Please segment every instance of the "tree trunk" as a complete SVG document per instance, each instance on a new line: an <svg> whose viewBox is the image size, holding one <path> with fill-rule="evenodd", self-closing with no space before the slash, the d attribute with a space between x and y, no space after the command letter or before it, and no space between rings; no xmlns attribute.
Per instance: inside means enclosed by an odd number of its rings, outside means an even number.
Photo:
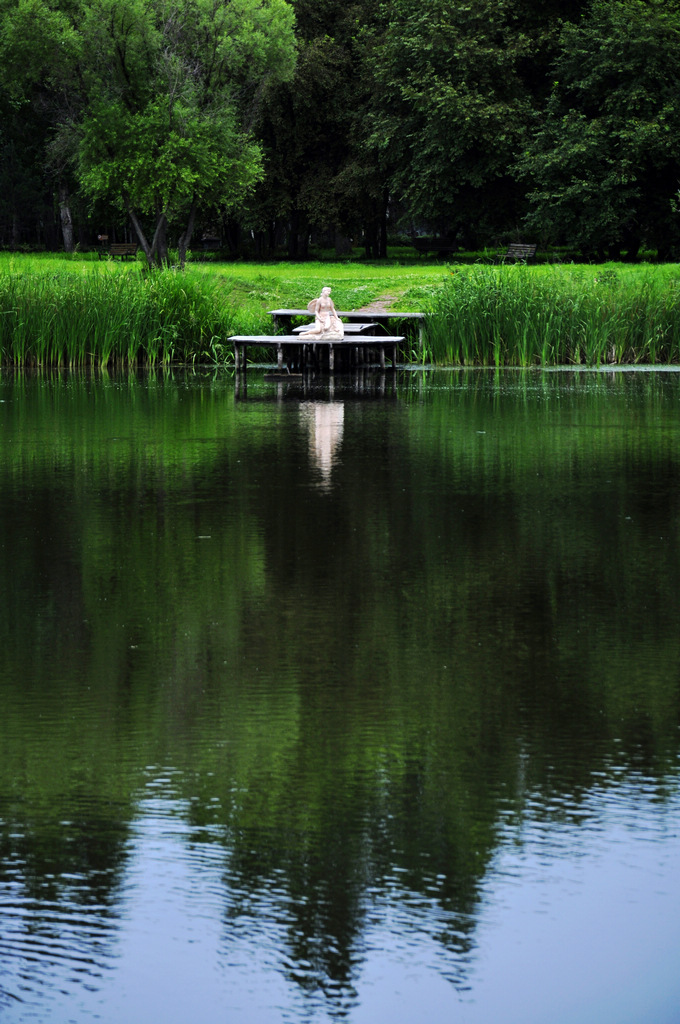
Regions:
<svg viewBox="0 0 680 1024"><path fill-rule="evenodd" d="M383 194L379 212L380 219L378 233L378 256L381 258L387 258L387 230L388 194L386 190Z"/></svg>
<svg viewBox="0 0 680 1024"><path fill-rule="evenodd" d="M277 226L275 220L269 220L267 229L268 249L269 256L273 256L276 250Z"/></svg>
<svg viewBox="0 0 680 1024"><path fill-rule="evenodd" d="M233 218L223 219L223 231L229 251L231 256L235 257L239 255L240 247L241 228L237 220Z"/></svg>
<svg viewBox="0 0 680 1024"><path fill-rule="evenodd" d="M376 220L372 218L364 223L364 240L365 254L367 258L373 258L377 255L378 247L378 234Z"/></svg>
<svg viewBox="0 0 680 1024"><path fill-rule="evenodd" d="M123 197L125 206L131 222L134 228L139 242L146 256L149 269L153 267L154 254L151 247L148 242L134 210L132 207L128 196L124 192Z"/></svg>
<svg viewBox="0 0 680 1024"><path fill-rule="evenodd" d="M149 269L153 268L155 261L159 267L167 266L168 262L167 241L167 211L163 209L159 211L152 243L149 244L135 211L132 206L128 196L124 194L124 203L139 242L146 256Z"/></svg>
<svg viewBox="0 0 680 1024"><path fill-rule="evenodd" d="M308 218L306 212L302 212L300 216L300 236L298 244L298 252L301 259L306 260L309 255L309 239L310 231Z"/></svg>
<svg viewBox="0 0 680 1024"><path fill-rule="evenodd" d="M74 251L74 240L72 216L70 209L68 186L64 181L61 181L58 188L60 216L64 248L64 252L71 253Z"/></svg>
<svg viewBox="0 0 680 1024"><path fill-rule="evenodd" d="M334 237L335 254L340 257L350 255L352 251L352 241L350 237L341 233L340 231L336 231Z"/></svg>
<svg viewBox="0 0 680 1024"><path fill-rule="evenodd" d="M184 270L186 261L186 254L191 242L195 221L197 205L195 196L194 195L190 210L187 225L184 231L180 236L178 246L179 264L181 270Z"/></svg>
<svg viewBox="0 0 680 1024"><path fill-rule="evenodd" d="M151 248L152 256L155 254L160 268L167 267L169 264L167 244L167 214L165 209L159 209L157 212L157 223Z"/></svg>

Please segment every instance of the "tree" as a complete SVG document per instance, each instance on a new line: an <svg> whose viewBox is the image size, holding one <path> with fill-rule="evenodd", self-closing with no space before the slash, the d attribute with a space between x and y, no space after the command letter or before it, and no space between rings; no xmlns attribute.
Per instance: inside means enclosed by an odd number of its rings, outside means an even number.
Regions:
<svg viewBox="0 0 680 1024"><path fill-rule="evenodd" d="M265 155L266 178L259 188L250 209L251 225L275 238L283 222L287 231L289 257L306 256L306 243L312 229L341 245L343 236L371 232L373 215L371 190L374 185L381 198L385 188L375 147L368 147L363 127L376 84L370 69L375 62L366 39L366 30L378 17L376 5L364 0L339 4L334 0L294 0L300 54L295 75L288 85L267 92L258 111L257 130Z"/></svg>
<svg viewBox="0 0 680 1024"><path fill-rule="evenodd" d="M258 114L257 128L266 156L267 180L259 191L254 209L257 227L264 228L269 220L285 217L288 222L288 247L291 258L307 255L307 237L312 223L334 228L337 218L330 181L343 156L345 125L338 107L338 95L343 93L344 73L349 71L347 56L333 38L327 36L319 39L300 39L297 70L294 79L284 88L269 91Z"/></svg>
<svg viewBox="0 0 680 1024"><path fill-rule="evenodd" d="M497 223L511 221L522 198L509 169L533 119L532 101L519 73L520 62L530 54L531 40L515 26L515 0L479 0L474 5L448 0L394 0L388 5L387 28L377 50L379 91L372 119L374 140L388 166L393 194L407 207L411 219L467 235L469 243L488 233Z"/></svg>
<svg viewBox="0 0 680 1024"><path fill-rule="evenodd" d="M51 205L49 186L45 179L44 166L44 127L28 102L13 101L5 94L0 94L0 245L20 246L26 229L34 236L38 233L36 221L48 219Z"/></svg>
<svg viewBox="0 0 680 1024"><path fill-rule="evenodd" d="M0 0L0 106L2 110L2 134L5 153L9 158L5 166L11 180L14 167L17 180L8 183L14 206L13 218L16 224L30 211L52 206L51 190L58 199L65 251L74 249L73 224L69 196L70 187L73 183L73 158L71 153L64 161L58 147L52 152L52 127L71 115L70 91L54 88L57 78L66 80L66 68L75 55L68 33L68 21L62 12L38 0ZM39 201L35 191L39 180L43 193Z"/></svg>
<svg viewBox="0 0 680 1024"><path fill-rule="evenodd" d="M674 0L594 0L587 15L562 29L558 55L553 68L553 90L541 125L519 164L531 187L528 195L533 207L526 223L546 237L617 257L625 250L634 258L643 241L664 256L680 243L680 227L671 212L680 174L680 111L676 102L680 89L680 5Z"/></svg>
<svg viewBox="0 0 680 1024"><path fill-rule="evenodd" d="M53 95L64 97L54 116L54 152L73 154L82 187L91 198L113 200L128 213L149 263L167 261L167 225L184 223L179 242L181 264L189 247L198 206L208 203L234 204L241 201L262 174L259 150L248 129L249 103L265 81L284 81L293 73L295 58L292 8L283 0L79 0L51 5L45 0L15 0L2 27L6 50L16 66L24 50L34 43L30 66L47 80ZM147 239L146 218L152 223L153 235Z"/></svg>

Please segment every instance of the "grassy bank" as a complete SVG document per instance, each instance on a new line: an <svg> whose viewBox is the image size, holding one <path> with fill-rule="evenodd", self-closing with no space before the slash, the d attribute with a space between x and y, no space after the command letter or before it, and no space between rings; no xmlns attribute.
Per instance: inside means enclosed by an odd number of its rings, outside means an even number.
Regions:
<svg viewBox="0 0 680 1024"><path fill-rule="evenodd" d="M561 266L553 267L527 267L523 266L450 268L446 282L428 304L425 359L441 365L541 365L623 363L680 363L680 268L672 264L660 267L607 265L596 267Z"/></svg>
<svg viewBox="0 0 680 1024"><path fill-rule="evenodd" d="M680 363L680 266L648 266L462 266L337 263L275 264L194 264L181 272L147 273L140 263L111 263L64 258L0 255L0 362L5 365L161 365L173 362L220 363L231 361L230 334L271 334L270 308L302 308L328 284L338 309L359 309L379 300L388 308L427 312L424 360L439 365L545 365L613 362Z"/></svg>
<svg viewBox="0 0 680 1024"><path fill-rule="evenodd" d="M354 310L377 300L387 301L400 310L421 311L447 278L447 268L439 263L417 267L390 263L311 263L192 265L190 273L219 286L230 300L239 304L254 304L266 310L278 307L303 308L327 285L331 286L333 298L337 309Z"/></svg>

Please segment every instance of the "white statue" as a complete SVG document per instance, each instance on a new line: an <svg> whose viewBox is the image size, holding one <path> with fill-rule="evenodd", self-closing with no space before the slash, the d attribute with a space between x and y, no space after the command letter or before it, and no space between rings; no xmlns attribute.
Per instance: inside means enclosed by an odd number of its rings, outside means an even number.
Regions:
<svg viewBox="0 0 680 1024"><path fill-rule="evenodd" d="M311 301L308 305L308 311L315 316L314 324L300 333L301 340L316 339L341 340L344 336L344 330L343 325L336 312L333 301L330 297L331 287L323 287L319 298Z"/></svg>

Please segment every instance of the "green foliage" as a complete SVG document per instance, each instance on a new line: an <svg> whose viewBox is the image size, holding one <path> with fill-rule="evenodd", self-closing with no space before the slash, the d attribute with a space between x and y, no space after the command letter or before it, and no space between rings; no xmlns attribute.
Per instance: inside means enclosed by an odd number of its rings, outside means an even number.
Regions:
<svg viewBox="0 0 680 1024"><path fill-rule="evenodd" d="M647 249L666 259L680 252L677 153L680 147L680 1L674 0L548 0L540 5L512 0L387 0L383 3L284 0L0 0L0 131L1 167L0 244L54 240L59 210L85 219L85 201L99 233L103 224L135 230L149 262L167 262L168 245L177 245L181 264L195 228L223 238L232 253L270 255L287 243L289 258L308 258L311 242L341 254L359 246L370 256L386 256L388 230L444 235L464 250L497 246L514 238L570 247L571 255L615 259Z"/></svg>
<svg viewBox="0 0 680 1024"><path fill-rule="evenodd" d="M206 202L220 201L229 205L246 195L261 175L260 153L256 144L237 129L233 110L203 112L170 100L167 96L156 102L150 102L143 110L130 113L122 101L95 104L85 116L81 125L80 166L82 186L94 198L116 198L121 207L134 197L136 207L143 213L150 215L159 207L171 214L185 210L195 196ZM140 142L144 142L144 154L140 153Z"/></svg>
<svg viewBox="0 0 680 1024"><path fill-rule="evenodd" d="M468 240L487 235L494 225L517 218L520 194L509 170L516 152L525 143L534 120L534 101L525 77L525 68L538 57L538 45L527 25L522 25L522 5L512 0L481 0L474 5L446 0L397 0L386 6L387 28L377 50L380 89L373 117L373 138L391 169L391 184L410 217L455 231L461 230ZM550 30L552 18L548 15L542 31ZM493 190L494 204L488 201Z"/></svg>
<svg viewBox="0 0 680 1024"><path fill-rule="evenodd" d="M376 6L364 0L345 5L328 0L311 4L298 0L295 4L299 55L295 76L288 85L264 93L257 113L256 128L265 150L267 178L249 206L246 224L268 231L284 216L290 221L289 256L305 255L311 226L333 243L336 230L359 236L376 213L374 207L385 191L385 181L376 148L366 145L366 120L376 86L372 70L375 58L365 37L368 27L378 18Z"/></svg>
<svg viewBox="0 0 680 1024"><path fill-rule="evenodd" d="M666 0L595 0L588 16L577 23L564 25L560 38L560 50L553 69L553 88L543 122L531 143L527 145L520 166L529 183L529 196L534 208L527 222L532 230L556 243L561 240L616 258L623 249L634 257L643 242L667 256L680 242L680 228L671 206L678 184L677 152L680 145L680 117L676 100L680 87L680 5Z"/></svg>
<svg viewBox="0 0 680 1024"><path fill-rule="evenodd" d="M142 273L135 269L123 271L103 265L91 273L39 271L26 273L24 261L11 260L0 272L0 363L26 366L153 365L188 362L223 363L233 356L227 340L230 334L262 332L268 322L262 314L257 324L252 309L239 313L210 282L174 273Z"/></svg>
<svg viewBox="0 0 680 1024"><path fill-rule="evenodd" d="M51 213L45 198L45 173L42 137L45 127L43 117L25 100L11 98L8 94L0 92L0 238L7 243L16 245L20 242L22 224L48 219Z"/></svg>
<svg viewBox="0 0 680 1024"><path fill-rule="evenodd" d="M76 70L82 57L82 37L74 27L72 16L81 12L71 4L54 3L49 0L4 0L0 5L0 81L2 88L14 97L31 98L34 88L38 87L43 98L58 104L58 94L61 89L76 88ZM77 101L77 94L72 98Z"/></svg>
<svg viewBox="0 0 680 1024"><path fill-rule="evenodd" d="M0 259L0 359L16 365L154 364L176 362L220 363L231 360L230 334L273 334L269 309L302 308L329 283L338 309L360 309L379 299L392 309L426 311L425 351L415 348L407 358L444 365L530 365L680 362L680 277L676 266L635 268L621 264L602 267L556 266L522 266L408 267L347 264L289 264L191 265L184 274L141 273L139 265L60 259L15 257Z"/></svg>
<svg viewBox="0 0 680 1024"><path fill-rule="evenodd" d="M680 361L680 280L675 269L664 274L647 269L622 271L613 269L579 271L575 268L533 268L510 266L453 270L444 288L433 297L427 322L426 344L429 357L434 363L473 365L533 365L623 363L668 363Z"/></svg>
<svg viewBox="0 0 680 1024"><path fill-rule="evenodd" d="M228 207L243 199L261 175L259 148L240 126L245 112L245 99L262 80L284 81L293 71L292 9L282 0L232 0L226 5L207 0L177 0L168 12L165 4L131 1L126 16L120 0L106 0L116 17L102 20L96 4L90 7L93 63L89 67L90 83L79 148L83 184L91 196L115 197L128 210L156 216L156 235L150 248L139 235L149 258L155 247L163 260L165 225L201 205L221 204Z"/></svg>
<svg viewBox="0 0 680 1024"><path fill-rule="evenodd" d="M17 70L18 90L41 89L50 108L54 134L51 150L76 159L84 191L92 198L115 202L129 214L148 259L166 260L166 225L189 223L182 247L187 247L197 207L212 204L230 206L243 200L261 175L259 148L244 124L254 92L266 82L280 82L291 76L295 58L292 8L283 0L170 0L74 0L73 4L52 6L42 0L17 0L15 5L8 3L0 34L0 55L6 59L6 68ZM140 217L147 217L153 226L153 239L148 241Z"/></svg>

